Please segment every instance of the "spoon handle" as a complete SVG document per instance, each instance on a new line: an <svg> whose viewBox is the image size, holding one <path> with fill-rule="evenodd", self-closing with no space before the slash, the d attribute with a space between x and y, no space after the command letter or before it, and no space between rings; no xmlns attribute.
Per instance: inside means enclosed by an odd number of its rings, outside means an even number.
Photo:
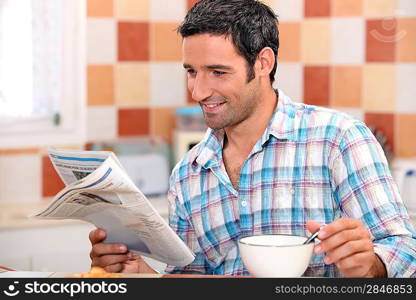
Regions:
<svg viewBox="0 0 416 300"><path fill-rule="evenodd" d="M310 237L307 238L303 244L307 244L313 242L318 235L319 235L320 229L317 230L317 231L313 233Z"/></svg>

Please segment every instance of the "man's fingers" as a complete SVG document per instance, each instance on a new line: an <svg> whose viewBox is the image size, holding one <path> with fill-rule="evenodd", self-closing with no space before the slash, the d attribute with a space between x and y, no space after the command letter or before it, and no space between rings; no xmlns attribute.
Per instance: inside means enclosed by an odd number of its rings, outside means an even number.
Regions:
<svg viewBox="0 0 416 300"><path fill-rule="evenodd" d="M346 242L342 246L331 248L334 250L327 251L327 255L324 260L325 264L337 263L347 257L351 256L351 257L358 253L367 252L371 251L373 248L373 244L368 240L354 240Z"/></svg>
<svg viewBox="0 0 416 300"><path fill-rule="evenodd" d="M93 257L91 265L94 266L99 266L107 269L107 267L112 265L119 264L120 264L129 260L129 256L125 255L107 255L103 256Z"/></svg>
<svg viewBox="0 0 416 300"><path fill-rule="evenodd" d="M92 245L93 245L102 241L106 238L106 233L103 229L99 229L99 228L94 230L89 233L89 239Z"/></svg>
<svg viewBox="0 0 416 300"><path fill-rule="evenodd" d="M107 266L104 268L107 272L112 273L118 273L122 271L123 269L123 265L120 263L116 263L118 264L115 264Z"/></svg>
<svg viewBox="0 0 416 300"><path fill-rule="evenodd" d="M318 255L325 252L329 252L336 248L341 247L346 243L352 241L361 241L370 240L366 238L365 230L360 230L354 229L356 230L350 229L352 230L346 230L338 232L321 241L315 250Z"/></svg>
<svg viewBox="0 0 416 300"><path fill-rule="evenodd" d="M319 233L318 237L320 240L324 240L333 235L341 231L352 229L354 229L363 225L359 220L351 218L341 218L327 225L323 228L320 231L320 235Z"/></svg>
<svg viewBox="0 0 416 300"><path fill-rule="evenodd" d="M308 221L306 224L307 229L310 233L314 233L315 232L321 227L322 227L322 225L314 221Z"/></svg>
<svg viewBox="0 0 416 300"><path fill-rule="evenodd" d="M112 244L98 243L93 246L90 255L92 257L97 257L105 255L116 254L124 254L127 252L127 248L125 245L121 244Z"/></svg>

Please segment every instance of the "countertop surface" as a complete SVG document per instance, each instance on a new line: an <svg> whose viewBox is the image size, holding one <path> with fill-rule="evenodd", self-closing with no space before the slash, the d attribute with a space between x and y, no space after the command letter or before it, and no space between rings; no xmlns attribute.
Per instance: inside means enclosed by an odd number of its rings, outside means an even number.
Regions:
<svg viewBox="0 0 416 300"><path fill-rule="evenodd" d="M50 202L48 201L40 201L35 203L18 203L14 204L10 203L4 204L0 204L0 230L19 229L49 226L56 226L58 221L60 225L75 224L81 224L86 223L80 220L65 219L63 220L48 220L31 217L40 212L47 207ZM160 197L148 197L149 200L153 206L163 218L167 219L168 215L168 205L166 196L162 196Z"/></svg>

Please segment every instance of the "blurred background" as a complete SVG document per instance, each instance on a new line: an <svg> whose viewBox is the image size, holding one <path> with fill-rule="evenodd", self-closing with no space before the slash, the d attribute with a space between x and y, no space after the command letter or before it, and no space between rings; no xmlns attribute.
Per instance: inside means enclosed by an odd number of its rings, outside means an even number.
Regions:
<svg viewBox="0 0 416 300"><path fill-rule="evenodd" d="M63 186L47 156L47 146L77 149L114 150L120 157L136 154L136 165L128 171L137 178L137 183L151 199L165 199L168 177L173 166L186 151L203 137L205 129L200 109L186 90L186 76L181 59L181 39L175 30L195 0L0 0L0 206L0 223L4 232L34 226L34 222L24 224L24 208L36 208L52 198ZM416 140L413 135L416 125L416 0L263 0L279 14L280 45L275 86L281 89L295 101L330 107L346 112L363 121L372 128L385 151L404 198L413 215L416 211L416 200L411 197L416 180ZM51 270L24 254L26 262L23 268ZM160 157L149 163L149 157Z"/></svg>

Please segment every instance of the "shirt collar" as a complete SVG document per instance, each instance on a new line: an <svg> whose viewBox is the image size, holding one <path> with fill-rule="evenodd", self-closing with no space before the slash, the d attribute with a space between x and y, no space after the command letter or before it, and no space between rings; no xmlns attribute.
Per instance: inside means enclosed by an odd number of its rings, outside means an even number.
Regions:
<svg viewBox="0 0 416 300"><path fill-rule="evenodd" d="M269 124L260 140L260 147L264 145L269 139L271 135L280 140L296 140L295 127L296 105L282 90L278 89L276 92L278 96L278 103L270 121ZM197 163L205 168L210 168L214 166L219 166L220 159L222 156L222 150L224 139L224 129L214 130L209 127L201 143L193 162ZM259 144L257 143L255 147Z"/></svg>

